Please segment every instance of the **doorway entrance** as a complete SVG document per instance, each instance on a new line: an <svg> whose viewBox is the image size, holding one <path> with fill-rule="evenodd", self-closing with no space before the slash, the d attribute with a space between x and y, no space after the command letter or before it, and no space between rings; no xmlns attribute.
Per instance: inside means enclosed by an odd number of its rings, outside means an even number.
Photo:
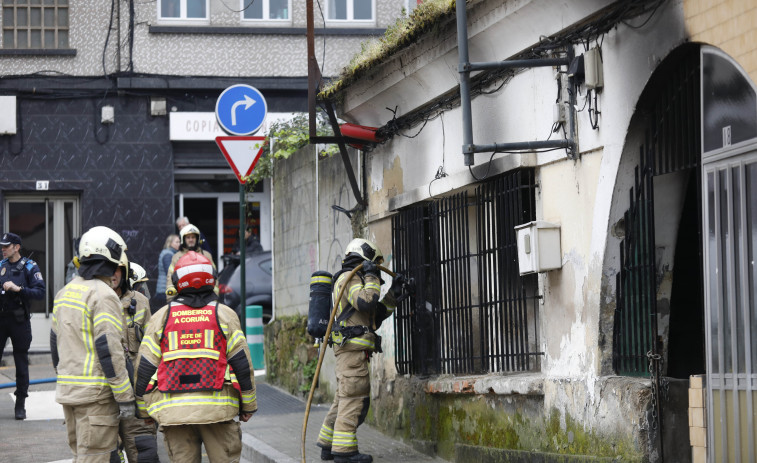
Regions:
<svg viewBox="0 0 757 463"><path fill-rule="evenodd" d="M21 255L37 262L46 284L45 299L31 301L33 339L31 350L48 351L49 347L50 316L55 295L66 283L66 269L74 254L73 241L81 235L79 198L73 195L31 195L27 193L23 195L5 194L3 229L17 233L22 239Z"/></svg>

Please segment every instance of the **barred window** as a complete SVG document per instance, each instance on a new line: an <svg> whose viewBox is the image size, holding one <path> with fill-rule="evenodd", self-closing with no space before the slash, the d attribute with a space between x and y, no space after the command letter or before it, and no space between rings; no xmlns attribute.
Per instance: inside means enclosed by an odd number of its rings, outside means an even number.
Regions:
<svg viewBox="0 0 757 463"><path fill-rule="evenodd" d="M3 48L8 49L64 49L69 48L69 11L68 0L2 0Z"/></svg>
<svg viewBox="0 0 757 463"><path fill-rule="evenodd" d="M401 374L462 374L538 370L538 288L536 275L519 276L515 226L535 219L535 184L533 168L508 173L478 186L475 190L403 209L393 219L393 252L397 272L415 278L416 291L414 296L402 302L395 312L395 329L396 367Z"/></svg>

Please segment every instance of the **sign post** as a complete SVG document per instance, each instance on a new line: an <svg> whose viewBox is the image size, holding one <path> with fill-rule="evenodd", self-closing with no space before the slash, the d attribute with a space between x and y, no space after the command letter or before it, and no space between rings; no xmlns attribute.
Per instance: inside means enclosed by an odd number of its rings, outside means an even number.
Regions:
<svg viewBox="0 0 757 463"><path fill-rule="evenodd" d="M217 99L215 112L217 120L222 129L235 137L217 137L216 142L232 168L240 183L240 219L239 223L240 257L240 286L241 290L240 299L241 316L240 320L243 333L246 333L246 243L245 234L246 214L245 177L249 176L258 160L263 150L264 137L247 137L258 131L265 119L267 112L267 103L262 94L254 87L243 84L238 84L226 88Z"/></svg>
<svg viewBox="0 0 757 463"><path fill-rule="evenodd" d="M239 228L240 252L240 300L241 316L240 320L242 329L246 334L246 242L245 235L246 213L245 180L252 172L262 153L266 137L216 137L216 142L236 176L239 182L240 203Z"/></svg>

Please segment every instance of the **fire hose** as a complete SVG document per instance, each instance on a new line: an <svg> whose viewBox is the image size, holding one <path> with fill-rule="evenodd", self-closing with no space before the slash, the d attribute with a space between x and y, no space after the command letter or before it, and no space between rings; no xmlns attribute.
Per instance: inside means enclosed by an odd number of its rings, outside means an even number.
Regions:
<svg viewBox="0 0 757 463"><path fill-rule="evenodd" d="M306 407L303 424L302 433L301 451L302 463L306 463L306 450L305 452L307 426L309 415L314 393L319 377L321 366L327 349L323 348L320 352L316 368L311 385ZM333 308L330 314L328 323L324 337L324 342L329 339L339 302L347 285L343 285L335 299ZM357 271L363 268L363 262L351 270L344 281L350 281ZM397 274L380 265L377 267L394 278Z"/></svg>

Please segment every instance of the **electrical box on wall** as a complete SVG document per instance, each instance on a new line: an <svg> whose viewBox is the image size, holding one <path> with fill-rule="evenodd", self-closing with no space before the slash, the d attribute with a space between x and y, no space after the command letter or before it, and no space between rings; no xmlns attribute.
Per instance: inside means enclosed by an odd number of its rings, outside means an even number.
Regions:
<svg viewBox="0 0 757 463"><path fill-rule="evenodd" d="M603 70L601 54L599 48L593 48L584 53L584 75L585 85L587 89L597 89L603 87Z"/></svg>
<svg viewBox="0 0 757 463"><path fill-rule="evenodd" d="M0 96L0 135L13 135L17 133L17 127L16 123L17 119L16 96Z"/></svg>
<svg viewBox="0 0 757 463"><path fill-rule="evenodd" d="M561 268L562 261L560 243L560 225L542 221L534 221L516 226L519 271L521 275L545 272Z"/></svg>

